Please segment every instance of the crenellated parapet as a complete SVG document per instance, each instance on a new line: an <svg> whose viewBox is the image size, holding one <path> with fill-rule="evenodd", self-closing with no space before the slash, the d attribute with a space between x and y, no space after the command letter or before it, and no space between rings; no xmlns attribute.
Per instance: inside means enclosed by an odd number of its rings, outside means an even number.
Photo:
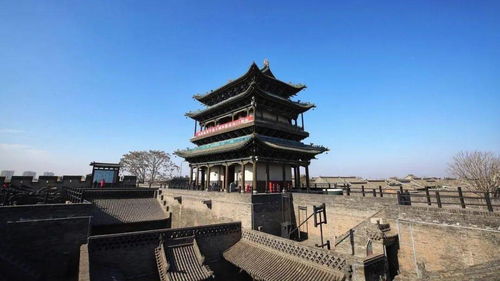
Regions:
<svg viewBox="0 0 500 281"><path fill-rule="evenodd" d="M285 254L293 256L302 259L342 272L346 271L348 266L348 259L340 254L334 254L333 252L324 250L319 248L308 247L292 240L282 238L258 231L244 229L242 232L242 239L279 251Z"/></svg>
<svg viewBox="0 0 500 281"><path fill-rule="evenodd" d="M324 249L309 247L294 241L278 237L258 231L243 229L241 240L224 252L224 258L228 261L246 272L253 278L257 280L301 280L305 281L326 280L336 281L345 280L365 280L365 273L368 273L365 262L359 259Z"/></svg>
<svg viewBox="0 0 500 281"><path fill-rule="evenodd" d="M237 234L241 232L241 223L224 223L204 226L180 228L181 229L169 229L153 230L128 233L101 235L93 236L89 238L89 248L92 251L104 251L123 248L129 248L140 247L148 245L153 245L156 247L162 238L164 242L172 239L195 236L197 239L213 237L236 233Z"/></svg>

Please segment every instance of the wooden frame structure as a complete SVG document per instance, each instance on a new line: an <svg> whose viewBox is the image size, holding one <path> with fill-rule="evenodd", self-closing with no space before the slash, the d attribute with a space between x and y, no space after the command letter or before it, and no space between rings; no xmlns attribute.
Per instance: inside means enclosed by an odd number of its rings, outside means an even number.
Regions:
<svg viewBox="0 0 500 281"><path fill-rule="evenodd" d="M304 166L307 186L309 188L309 163L316 155L329 150L322 146L304 144L300 142L310 134L304 130L303 113L316 106L311 103L292 101L290 98L306 87L302 85L296 85L279 81L271 71L267 62L261 69L254 62L244 75L219 88L204 95L197 95L193 97L205 105L204 109L185 114L195 120L194 135L191 140L197 147L175 151L177 155L186 159L190 164L190 184L201 189L209 189L215 185L218 190L232 191L231 183L236 183L238 189L243 192L279 192L292 187L300 187L300 168ZM292 183L292 169L294 173L295 183Z"/></svg>

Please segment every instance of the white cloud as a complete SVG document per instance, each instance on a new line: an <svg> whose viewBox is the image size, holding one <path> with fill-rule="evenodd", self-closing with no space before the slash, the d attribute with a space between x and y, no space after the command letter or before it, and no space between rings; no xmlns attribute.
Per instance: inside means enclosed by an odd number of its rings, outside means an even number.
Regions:
<svg viewBox="0 0 500 281"><path fill-rule="evenodd" d="M15 143L0 143L0 170L14 170L17 175L21 175L23 171L36 171L38 175L39 175L47 171L53 172L57 175L71 174L80 175L84 175L91 171L88 166L89 160L83 159L81 155L75 155L70 153L66 154L61 154L53 151L49 151L37 148L30 145Z"/></svg>
<svg viewBox="0 0 500 281"><path fill-rule="evenodd" d="M49 152L44 150L38 149L28 145L12 143L0 143L0 169L15 170L17 175L24 171L29 170L42 171L48 166L51 161L51 156Z"/></svg>
<svg viewBox="0 0 500 281"><path fill-rule="evenodd" d="M28 145L20 144L19 144L0 143L0 152L4 152L6 155L9 154L18 154L22 155L25 154L29 154L30 156L37 155L42 155L47 156L48 152L47 151L34 148ZM3 153L0 155L4 155Z"/></svg>
<svg viewBox="0 0 500 281"><path fill-rule="evenodd" d="M23 132L25 131L16 129L2 128L4 129L0 129L0 134L20 134L25 133Z"/></svg>

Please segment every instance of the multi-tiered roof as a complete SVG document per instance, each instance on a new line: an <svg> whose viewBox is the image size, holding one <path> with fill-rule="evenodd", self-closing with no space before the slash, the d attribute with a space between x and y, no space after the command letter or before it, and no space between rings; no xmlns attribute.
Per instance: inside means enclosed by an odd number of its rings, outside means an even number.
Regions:
<svg viewBox="0 0 500 281"><path fill-rule="evenodd" d="M254 62L245 74L240 77L217 89L202 95L195 95L194 98L204 104L205 108L197 111L189 112L185 115L200 123L202 130L196 132L191 141L199 146L194 148L176 151L176 154L184 158L191 163L201 163L232 159L244 159L249 157L272 158L290 161L308 161L318 154L328 150L324 147L304 144L300 141L309 136L303 125L299 126L298 121L302 113L316 106L314 104L295 101L290 99L306 86L282 82L276 78L267 64L261 70Z"/></svg>

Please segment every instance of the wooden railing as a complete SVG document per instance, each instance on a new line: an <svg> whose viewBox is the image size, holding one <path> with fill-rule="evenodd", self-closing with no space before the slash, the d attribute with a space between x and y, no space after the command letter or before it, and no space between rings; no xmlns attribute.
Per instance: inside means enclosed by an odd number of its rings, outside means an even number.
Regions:
<svg viewBox="0 0 500 281"><path fill-rule="evenodd" d="M82 189L74 188L65 188L63 189L64 191L65 199L73 203L82 203L83 201L83 191Z"/></svg>
<svg viewBox="0 0 500 281"><path fill-rule="evenodd" d="M443 206L453 206L463 208L484 208L491 212L500 210L500 201L499 194L494 192L465 191L459 186L456 190L434 189L430 187L426 187L420 190L412 191L404 190L403 187L396 188L392 187L382 187L381 185L376 188L354 187L347 186L337 187L337 195L351 196L396 198L399 205L424 204L430 206L436 206L443 209ZM316 184L307 189L303 184L300 189L294 189L293 192L321 194L329 194L334 185L322 184ZM328 186L332 186L330 189Z"/></svg>
<svg viewBox="0 0 500 281"><path fill-rule="evenodd" d="M415 193L411 193L407 191L397 191L398 204L403 205L411 205L415 203L423 203L429 206L433 205L442 208L446 205L453 206L458 206L464 209L468 207L485 208L490 212L494 212L495 208L500 208L500 204L495 203L500 203L493 192L463 191L461 187L458 187L457 190L431 190L426 187L424 192Z"/></svg>
<svg viewBox="0 0 500 281"><path fill-rule="evenodd" d="M429 187L410 191L404 190L402 186L398 188L394 186L388 186L366 187L363 185L360 187L343 186L331 184L313 184L308 189L305 185L289 190L292 192L299 193L323 194L349 196L358 196L370 198L392 198L400 205L411 205L418 204L422 205L435 206L439 208L447 207L472 208L479 208L486 209L491 212L500 211L500 199L498 193L490 192L468 191L463 191L461 187L453 190L441 189L436 189ZM191 186L188 184L177 185L171 185L168 187L174 189L197 190L205 190L200 186Z"/></svg>

